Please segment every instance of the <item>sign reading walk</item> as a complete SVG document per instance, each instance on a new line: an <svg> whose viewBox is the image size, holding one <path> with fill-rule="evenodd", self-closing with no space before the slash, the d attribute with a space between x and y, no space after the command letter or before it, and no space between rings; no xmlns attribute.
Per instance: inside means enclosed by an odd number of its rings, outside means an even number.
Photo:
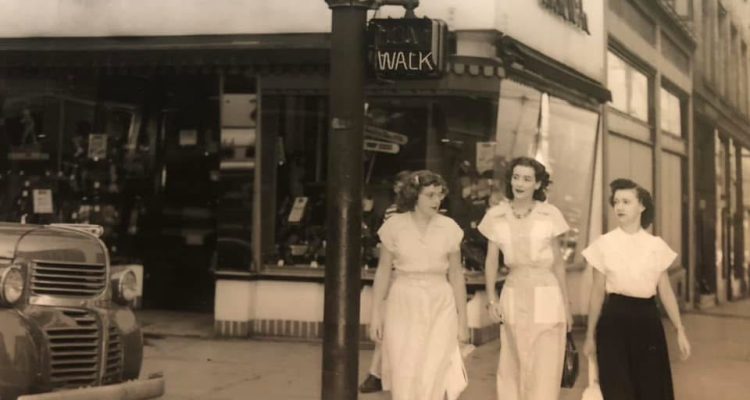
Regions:
<svg viewBox="0 0 750 400"><path fill-rule="evenodd" d="M441 77L444 67L444 59L447 28L443 21L420 18L407 18L403 19L371 19L368 30L370 34L370 64L376 77L382 79L432 79Z"/></svg>

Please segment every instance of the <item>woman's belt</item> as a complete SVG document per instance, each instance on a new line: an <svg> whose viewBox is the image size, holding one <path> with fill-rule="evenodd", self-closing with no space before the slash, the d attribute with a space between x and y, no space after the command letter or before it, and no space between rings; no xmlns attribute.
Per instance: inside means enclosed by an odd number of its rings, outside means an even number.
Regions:
<svg viewBox="0 0 750 400"><path fill-rule="evenodd" d="M553 270L551 268L545 267L532 266L524 265L518 266L509 266L509 276L514 276L512 275L521 276L532 275L536 276L541 275L553 274Z"/></svg>
<svg viewBox="0 0 750 400"><path fill-rule="evenodd" d="M447 271L430 270L420 271L408 271L396 269L393 273L396 279L423 280L447 280Z"/></svg>
<svg viewBox="0 0 750 400"><path fill-rule="evenodd" d="M528 282L533 285L544 284L553 284L558 282L553 272L550 268L542 267L520 266L515 266L510 268L510 272L506 279L506 284Z"/></svg>

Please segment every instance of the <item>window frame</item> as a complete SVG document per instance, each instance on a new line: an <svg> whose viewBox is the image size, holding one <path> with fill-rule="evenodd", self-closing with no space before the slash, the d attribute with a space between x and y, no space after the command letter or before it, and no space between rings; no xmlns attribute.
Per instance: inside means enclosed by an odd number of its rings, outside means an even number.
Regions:
<svg viewBox="0 0 750 400"><path fill-rule="evenodd" d="M639 61L635 58L626 54L625 52L616 47L609 47L607 50L607 84L610 90L614 90L609 81L611 75L610 70L610 57L615 57L625 65L626 81L626 109L623 109L611 101L609 106L627 116L650 126L653 126L653 121L654 97L653 99L654 74L652 69L647 67L645 63ZM632 77L634 73L638 73L646 78L646 119L641 118L631 106L633 98L634 89Z"/></svg>

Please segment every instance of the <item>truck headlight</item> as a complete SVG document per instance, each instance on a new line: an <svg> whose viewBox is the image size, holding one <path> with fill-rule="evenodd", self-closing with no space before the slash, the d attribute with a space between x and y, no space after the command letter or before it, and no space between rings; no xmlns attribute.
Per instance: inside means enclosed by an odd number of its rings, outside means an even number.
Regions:
<svg viewBox="0 0 750 400"><path fill-rule="evenodd" d="M129 304L137 297L138 285L136 275L132 270L126 270L117 277L115 284L115 300L122 304Z"/></svg>
<svg viewBox="0 0 750 400"><path fill-rule="evenodd" d="M23 294L25 284L23 275L20 268L12 265L8 267L0 269L0 303L7 306L13 305L19 301Z"/></svg>

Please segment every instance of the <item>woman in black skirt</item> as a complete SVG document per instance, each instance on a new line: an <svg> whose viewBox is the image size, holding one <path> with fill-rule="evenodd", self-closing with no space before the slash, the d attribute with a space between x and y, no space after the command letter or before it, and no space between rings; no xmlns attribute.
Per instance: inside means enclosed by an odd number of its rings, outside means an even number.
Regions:
<svg viewBox="0 0 750 400"><path fill-rule="evenodd" d="M650 193L631 180L617 179L610 184L611 191L610 202L617 217L618 227L597 239L582 253L594 270L584 354L590 357L596 355L599 371L599 383L605 400L674 400L670 363L665 336L655 298L657 291L663 307L677 332L677 339L683 360L690 356L690 346L682 324L676 299L670 283L667 270L675 260L676 254L660 237L654 236L645 230L654 220L654 205Z"/></svg>

